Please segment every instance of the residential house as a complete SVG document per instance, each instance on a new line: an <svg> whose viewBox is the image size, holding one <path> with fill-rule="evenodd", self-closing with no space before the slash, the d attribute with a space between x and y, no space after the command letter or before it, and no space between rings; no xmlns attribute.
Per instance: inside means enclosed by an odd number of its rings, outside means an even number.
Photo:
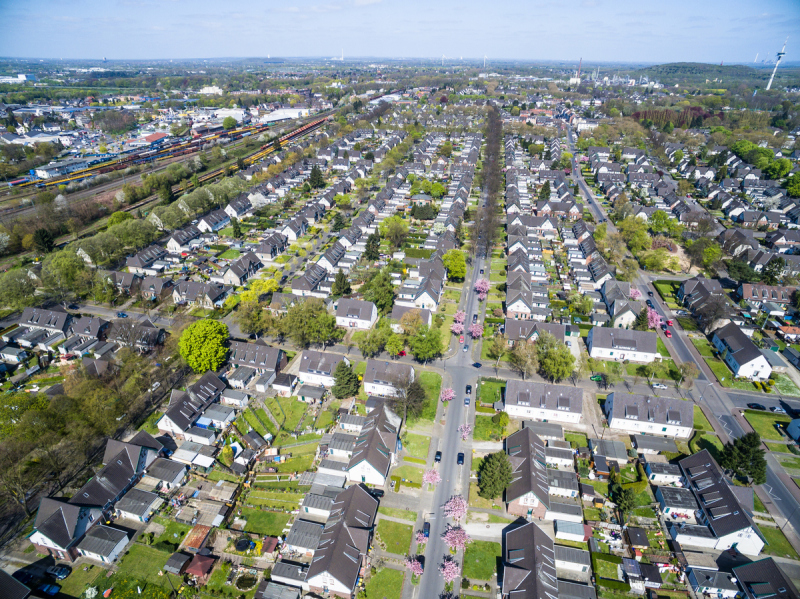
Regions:
<svg viewBox="0 0 800 599"><path fill-rule="evenodd" d="M712 343L721 354L722 359L732 369L734 376L760 381L767 380L772 371L769 362L760 349L756 347L749 337L734 323L730 323L715 331L712 338Z"/></svg>
<svg viewBox="0 0 800 599"><path fill-rule="evenodd" d="M798 599L800 595L792 580L787 576L772 557L733 567L732 573L744 593L745 599L762 599L766 597L774 597L778 599Z"/></svg>
<svg viewBox="0 0 800 599"><path fill-rule="evenodd" d="M659 435L671 438L689 438L693 433L693 416L692 405L684 400L662 397L618 393L613 391L607 397L603 407L608 422L609 428L629 432L636 432L651 435Z"/></svg>
<svg viewBox="0 0 800 599"><path fill-rule="evenodd" d="M334 373L340 361L344 361L347 365L351 365L348 359L338 354L332 354L311 350L303 350L299 366L299 375L301 383L320 386L328 388L332 387L335 383Z"/></svg>
<svg viewBox="0 0 800 599"><path fill-rule="evenodd" d="M230 224L230 216L223 210L215 210L200 218L196 226L201 231L205 233L215 233L226 227Z"/></svg>
<svg viewBox="0 0 800 599"><path fill-rule="evenodd" d="M544 442L531 429L526 427L508 436L505 442L505 449L512 467L512 479L506 489L505 499L509 513L524 517L544 517L550 506L550 492L548 474L546 464L546 448Z"/></svg>
<svg viewBox="0 0 800 599"><path fill-rule="evenodd" d="M534 522L522 523L518 521L520 525L514 528L509 527L504 531L502 595L508 599L554 599L561 596L557 577L554 544L553 540ZM586 594L581 596L588 598L590 596Z"/></svg>
<svg viewBox="0 0 800 599"><path fill-rule="evenodd" d="M151 245L133 256L126 259L126 267L130 273L141 275L156 275L163 271L166 265L164 260L167 256L167 251L160 246L155 245Z"/></svg>
<svg viewBox="0 0 800 599"><path fill-rule="evenodd" d="M243 286L247 280L259 271L264 266L261 260L252 252L248 252L243 255L229 264L222 273L211 277L212 282L220 283L232 286Z"/></svg>
<svg viewBox="0 0 800 599"><path fill-rule="evenodd" d="M509 379L507 383L503 404L503 409L513 418L571 423L579 423L581 419L583 402L582 389L561 385L555 385L515 379Z"/></svg>
<svg viewBox="0 0 800 599"><path fill-rule="evenodd" d="M594 327L588 331L587 344L590 357L598 359L621 361L628 360L633 362L646 363L652 362L658 357L657 344L657 336L655 332L608 328L604 327Z"/></svg>
<svg viewBox="0 0 800 599"><path fill-rule="evenodd" d="M413 366L397 362L390 362L374 359L368 359L363 380L366 395L389 396L394 397L399 393L399 389L414 380L415 374Z"/></svg>
<svg viewBox="0 0 800 599"><path fill-rule="evenodd" d="M173 300L175 304L180 305L187 304L209 309L214 309L222 306L226 298L232 290L232 288L221 283L207 283L183 280L178 282L173 289Z"/></svg>
<svg viewBox="0 0 800 599"><path fill-rule="evenodd" d="M372 302L355 299L343 298L338 301L336 309L336 324L339 326L360 329L371 329L378 318L378 311L376 305Z"/></svg>

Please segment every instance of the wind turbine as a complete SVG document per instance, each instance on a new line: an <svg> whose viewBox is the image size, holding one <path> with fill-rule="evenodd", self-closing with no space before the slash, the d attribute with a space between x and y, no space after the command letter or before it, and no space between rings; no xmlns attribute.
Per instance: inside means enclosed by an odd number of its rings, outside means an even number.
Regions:
<svg viewBox="0 0 800 599"><path fill-rule="evenodd" d="M442 56L442 66L443 68L445 58L446 58L444 54Z"/></svg>
<svg viewBox="0 0 800 599"><path fill-rule="evenodd" d="M755 59L754 58L754 63L756 63L758 58L759 53L757 53Z"/></svg>
<svg viewBox="0 0 800 599"><path fill-rule="evenodd" d="M777 60L774 68L768 83L765 90L769 91L773 82L774 77L776 73L778 67L782 59L785 54L785 48L788 41L788 35L781 51L777 55Z"/></svg>
<svg viewBox="0 0 800 599"><path fill-rule="evenodd" d="M486 63L487 57L485 54L484 59L484 70L486 67Z"/></svg>

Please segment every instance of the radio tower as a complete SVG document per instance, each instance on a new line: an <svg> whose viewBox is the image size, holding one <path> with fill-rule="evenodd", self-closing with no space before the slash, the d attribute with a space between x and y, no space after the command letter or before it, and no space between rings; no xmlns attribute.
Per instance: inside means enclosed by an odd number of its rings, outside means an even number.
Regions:
<svg viewBox="0 0 800 599"><path fill-rule="evenodd" d="M582 62L582 58L581 56L579 63L579 67L577 73L577 78L580 79L581 70Z"/></svg>
<svg viewBox="0 0 800 599"><path fill-rule="evenodd" d="M766 88L767 91L770 90L772 84L778 67L780 63L782 58L785 54L786 43L788 40L788 36L781 51L777 55L777 60L774 68Z"/></svg>

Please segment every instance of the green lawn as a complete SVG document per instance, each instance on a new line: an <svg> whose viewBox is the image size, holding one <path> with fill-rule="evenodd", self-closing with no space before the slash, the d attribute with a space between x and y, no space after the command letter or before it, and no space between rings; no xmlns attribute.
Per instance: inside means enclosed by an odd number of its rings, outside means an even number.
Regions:
<svg viewBox="0 0 800 599"><path fill-rule="evenodd" d="M763 553L768 555L788 558L796 560L800 560L800 556L789 543L784 534L780 529L767 526L762 524L759 528L768 544L764 546Z"/></svg>
<svg viewBox="0 0 800 599"><path fill-rule="evenodd" d="M584 542L579 542L575 541L558 539L555 544L571 547L588 551L588 543Z"/></svg>
<svg viewBox="0 0 800 599"><path fill-rule="evenodd" d="M776 382L774 386L781 394L785 395L800 396L800 390L788 376L784 374L779 374L776 378Z"/></svg>
<svg viewBox="0 0 800 599"><path fill-rule="evenodd" d="M103 590L114 587L114 597L132 597L136 595L136 587L141 586L143 591L141 597L148 599L157 599L166 598L169 587L167 576L172 576L172 581L176 588L180 585L180 577L169 575L158 576L172 553L162 551L134 543L120 560L117 571L111 578L103 579Z"/></svg>
<svg viewBox="0 0 800 599"><path fill-rule="evenodd" d="M225 259L229 259L233 260L238 259L241 255L241 251L233 249L229 249L224 252L218 256L218 258Z"/></svg>
<svg viewBox="0 0 800 599"><path fill-rule="evenodd" d="M595 575L599 578L614 580L619 580L619 565L605 560L598 559L595 561L596 567Z"/></svg>
<svg viewBox="0 0 800 599"><path fill-rule="evenodd" d="M787 455L780 455L776 457L781 464L785 468L796 470L800 470L800 457L793 456Z"/></svg>
<svg viewBox="0 0 800 599"><path fill-rule="evenodd" d="M473 541L467 545L464 556L463 570L462 572L463 576L472 580L476 580L489 581L497 571L498 560L502 554L502 548L500 543L484 541Z"/></svg>
<svg viewBox="0 0 800 599"><path fill-rule="evenodd" d="M502 400L503 389L505 389L506 383L492 380L488 380L482 379L477 387L477 399L484 403L491 404ZM489 345L485 343L484 346Z"/></svg>
<svg viewBox="0 0 800 599"><path fill-rule="evenodd" d="M596 493L604 497L608 497L608 482L603 482L595 480L591 480L587 478L582 478L581 482L591 485L595 490Z"/></svg>
<svg viewBox="0 0 800 599"><path fill-rule="evenodd" d="M412 522L416 522L417 513L406 509L393 508L381 506L378 509L378 513L388 516L405 520Z"/></svg>
<svg viewBox="0 0 800 599"><path fill-rule="evenodd" d="M699 328L695 320L690 316L681 316L675 318L679 325L686 331L697 331Z"/></svg>
<svg viewBox="0 0 800 599"><path fill-rule="evenodd" d="M792 453L789 450L787 445L779 443L773 443L765 442L765 444L771 452L783 453L788 454Z"/></svg>
<svg viewBox="0 0 800 599"><path fill-rule="evenodd" d="M598 508L583 508L583 512L584 520L588 522L589 521L600 521L600 514L601 510Z"/></svg>
<svg viewBox="0 0 800 599"><path fill-rule="evenodd" d="M415 483L421 484L423 471L422 469L411 465L404 465L394 469L392 472L392 476L397 476Z"/></svg>
<svg viewBox="0 0 800 599"><path fill-rule="evenodd" d="M691 340L694 345L701 355L705 357L714 357L714 350L713 346L709 343L707 339L703 338L692 338Z"/></svg>
<svg viewBox="0 0 800 599"><path fill-rule="evenodd" d="M505 435L505 431L503 427L492 422L492 416L486 416L476 415L473 436L474 440L479 441L500 441Z"/></svg>
<svg viewBox="0 0 800 599"><path fill-rule="evenodd" d="M94 582L97 577L102 574L105 575L105 570L95 565L91 565L88 571L84 571L82 567L75 568L69 576L58 584L62 587L58 597L79 598L87 586Z"/></svg>
<svg viewBox="0 0 800 599"><path fill-rule="evenodd" d="M404 576L404 572L400 570L396 570L388 568L383 568L370 577L365 587L365 599L400 599L402 595Z"/></svg>
<svg viewBox="0 0 800 599"><path fill-rule="evenodd" d="M565 440L569 442L572 448L587 447L588 443L587 436L582 433L571 432L564 434Z"/></svg>
<svg viewBox="0 0 800 599"><path fill-rule="evenodd" d="M704 449L708 449L712 456L717 459L724 446L719 439L719 438L711 434L702 434L698 432L692 438L689 443L689 447L692 453L696 453Z"/></svg>
<svg viewBox="0 0 800 599"><path fill-rule="evenodd" d="M680 380L681 375L673 360L669 359L665 359L659 362L654 362L650 364L638 364L630 363L624 366L626 371L629 376L639 376L647 379L647 368L653 366L655 369L653 378L665 380L670 379L676 381Z"/></svg>
<svg viewBox="0 0 800 599"><path fill-rule="evenodd" d="M303 472L311 468L315 454L301 454L296 457L292 457L285 462L279 463L274 465L279 473L298 472Z"/></svg>
<svg viewBox="0 0 800 599"><path fill-rule="evenodd" d="M290 514L264 511L251 508L241 508L242 516L247 519L246 531L267 536L278 536L283 534L283 530L292 516Z"/></svg>
<svg viewBox="0 0 800 599"><path fill-rule="evenodd" d="M411 433L407 433L404 445L405 450L412 456L426 459L428 454L430 441L430 437Z"/></svg>
<svg viewBox="0 0 800 599"><path fill-rule="evenodd" d="M377 525L377 533L380 537L381 541L386 545L386 551L396 554L405 555L409 552L413 533L413 526L385 520L380 520Z"/></svg>
<svg viewBox="0 0 800 599"><path fill-rule="evenodd" d="M662 357L668 358L671 356L670 355L668 351L661 338L657 338L657 349L659 353Z"/></svg>
<svg viewBox="0 0 800 599"><path fill-rule="evenodd" d="M776 423L782 423L786 425L791 422L791 418L787 415L779 415L764 411L750 410L745 410L744 415L755 431L758 432L762 439L771 440L783 440L784 438L775 427Z"/></svg>
<svg viewBox="0 0 800 599"><path fill-rule="evenodd" d="M250 407L243 411L243 416L252 429L259 433L262 437L266 437L267 431L265 427L259 421L254 413Z"/></svg>
<svg viewBox="0 0 800 599"><path fill-rule="evenodd" d="M282 430L290 432L294 431L308 408L307 404L298 400L297 397L274 397L266 399L266 404L279 423L282 423ZM285 421L283 420L285 413Z"/></svg>
<svg viewBox="0 0 800 599"><path fill-rule="evenodd" d="M699 406L695 405L694 408L694 429L704 431L713 432L713 428L708 420L703 413Z"/></svg>
<svg viewBox="0 0 800 599"><path fill-rule="evenodd" d="M753 494L754 500L754 511L764 513L768 513L768 512L763 503L759 498L757 494L755 493Z"/></svg>
<svg viewBox="0 0 800 599"><path fill-rule="evenodd" d="M441 390L442 378L438 373L430 372L421 372L419 375L419 380L426 392L426 400L421 413L418 417L409 416L409 420L411 425L419 421L427 421L431 422L435 419L437 407Z"/></svg>

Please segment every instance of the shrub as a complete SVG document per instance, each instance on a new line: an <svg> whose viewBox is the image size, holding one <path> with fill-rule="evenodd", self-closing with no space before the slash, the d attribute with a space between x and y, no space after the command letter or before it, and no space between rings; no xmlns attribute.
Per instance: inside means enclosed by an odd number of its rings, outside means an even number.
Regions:
<svg viewBox="0 0 800 599"><path fill-rule="evenodd" d="M771 378L767 381L767 382L769 386L774 386L775 384L775 380Z"/></svg>

